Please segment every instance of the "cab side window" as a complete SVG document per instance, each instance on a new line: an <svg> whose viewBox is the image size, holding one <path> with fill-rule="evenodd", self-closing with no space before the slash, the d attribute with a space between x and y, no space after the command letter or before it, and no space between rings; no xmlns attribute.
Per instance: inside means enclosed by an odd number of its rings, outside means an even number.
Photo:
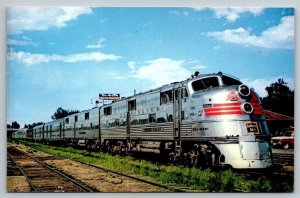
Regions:
<svg viewBox="0 0 300 198"><path fill-rule="evenodd" d="M184 88L183 90L182 88L181 97L182 98L187 98L188 97L188 93L186 88Z"/></svg>

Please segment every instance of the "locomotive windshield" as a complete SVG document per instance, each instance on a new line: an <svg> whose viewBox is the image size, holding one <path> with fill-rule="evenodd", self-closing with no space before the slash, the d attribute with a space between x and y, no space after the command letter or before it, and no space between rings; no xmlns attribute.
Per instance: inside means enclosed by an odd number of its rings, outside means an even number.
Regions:
<svg viewBox="0 0 300 198"><path fill-rule="evenodd" d="M206 89L210 88L217 87L219 86L219 82L217 77L207 77L209 78L200 79L196 81L192 82L192 84L191 84L194 91L197 91Z"/></svg>
<svg viewBox="0 0 300 198"><path fill-rule="evenodd" d="M222 79L223 83L225 86L238 85L243 84L238 80L228 76L222 75Z"/></svg>

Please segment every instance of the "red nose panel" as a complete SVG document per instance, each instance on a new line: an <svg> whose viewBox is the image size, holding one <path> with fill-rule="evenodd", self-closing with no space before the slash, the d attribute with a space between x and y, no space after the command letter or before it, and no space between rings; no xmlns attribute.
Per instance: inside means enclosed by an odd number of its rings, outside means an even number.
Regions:
<svg viewBox="0 0 300 198"><path fill-rule="evenodd" d="M240 102L235 102L233 103L225 103L213 104L212 107L210 107L204 108L205 117L206 116L211 116L228 115L241 115L245 113L241 110L241 107L240 107L242 103Z"/></svg>
<svg viewBox="0 0 300 198"><path fill-rule="evenodd" d="M256 115L262 115L262 108L261 104L257 102L258 103L252 102L251 103L254 109L253 114Z"/></svg>
<svg viewBox="0 0 300 198"><path fill-rule="evenodd" d="M262 115L262 107L260 103L259 104L259 100L256 94L252 91L251 92L251 103L254 109L253 114L256 115Z"/></svg>
<svg viewBox="0 0 300 198"><path fill-rule="evenodd" d="M204 108L205 117L206 116L212 116L231 115L241 115L246 114L242 111L241 106L242 102L234 102L232 103L220 103L214 104L210 107L208 107ZM253 107L253 113L251 114L258 115L262 115L262 107L260 103L258 102L252 102L251 100L251 104Z"/></svg>

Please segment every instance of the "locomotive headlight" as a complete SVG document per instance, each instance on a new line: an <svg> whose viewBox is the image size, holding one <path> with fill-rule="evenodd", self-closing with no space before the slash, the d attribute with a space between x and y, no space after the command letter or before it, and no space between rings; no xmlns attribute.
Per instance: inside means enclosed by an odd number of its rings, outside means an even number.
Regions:
<svg viewBox="0 0 300 198"><path fill-rule="evenodd" d="M239 85L238 89L238 93L243 97L248 97L250 94L250 90L247 85L241 84L243 85Z"/></svg>
<svg viewBox="0 0 300 198"><path fill-rule="evenodd" d="M242 104L241 107L243 111L247 114L251 114L253 111L253 107L250 103L246 102Z"/></svg>

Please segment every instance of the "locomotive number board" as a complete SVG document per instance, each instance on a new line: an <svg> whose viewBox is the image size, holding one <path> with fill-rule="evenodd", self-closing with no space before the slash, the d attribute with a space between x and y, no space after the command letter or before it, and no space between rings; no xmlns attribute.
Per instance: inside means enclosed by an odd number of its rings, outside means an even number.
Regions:
<svg viewBox="0 0 300 198"><path fill-rule="evenodd" d="M245 125L248 133L250 133L259 134L260 132L259 133L259 128L257 122L246 122Z"/></svg>

